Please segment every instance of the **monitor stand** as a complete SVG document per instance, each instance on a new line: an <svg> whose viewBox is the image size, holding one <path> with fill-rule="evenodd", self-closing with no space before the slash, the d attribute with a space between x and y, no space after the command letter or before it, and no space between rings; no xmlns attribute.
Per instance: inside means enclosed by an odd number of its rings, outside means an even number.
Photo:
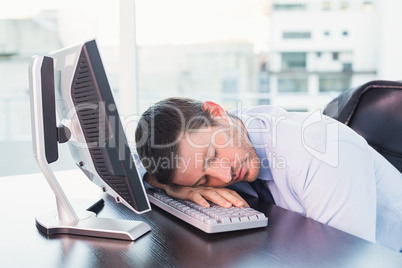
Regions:
<svg viewBox="0 0 402 268"><path fill-rule="evenodd" d="M80 235L98 237L116 239L133 241L140 237L152 229L145 223L140 221L134 221L114 219L100 218L96 217L96 214L90 211L85 211L82 215L78 215L79 219L77 220L65 220L60 218L58 213L55 213L38 217L36 217L36 225L39 230L49 236L57 234L65 234Z"/></svg>
<svg viewBox="0 0 402 268"><path fill-rule="evenodd" d="M49 215L38 217L36 219L36 227L47 235L62 234L69 234L118 239L129 240L133 241L151 230L149 226L146 222L115 219L98 218L95 213L88 211L77 214L64 192L51 168L49 164L58 159L58 143L68 140L68 130L63 126L58 128L56 124L55 113L55 101L53 59L49 57L40 56L36 56L32 58L29 69L30 81L30 95L32 130L34 155L39 165L42 172L56 197L57 211ZM53 106L48 104L53 102ZM62 133L67 135L60 135Z"/></svg>
<svg viewBox="0 0 402 268"><path fill-rule="evenodd" d="M96 215L102 208L104 203L104 199L100 199L92 205L89 200L76 200L80 202L74 203L74 200L68 200L64 192L69 193L68 189L63 189L62 185L51 170L48 164L49 172L45 176L48 182L53 181L48 184L60 189L65 197L65 201L60 201L56 195L57 210L45 215L37 216L35 220L37 228L42 232L48 236L59 234L82 235L87 236L107 238L123 240L133 241L140 237L151 230L148 224L140 221L135 221L116 219L101 218ZM98 191L93 195L89 195L90 189L82 180L80 186L85 187L91 200L97 200L91 197L99 197ZM71 210L66 214L63 207L71 207ZM80 181L73 181L77 186ZM87 184L92 184L89 180ZM94 188L98 186L93 185ZM86 207L91 204L89 208Z"/></svg>

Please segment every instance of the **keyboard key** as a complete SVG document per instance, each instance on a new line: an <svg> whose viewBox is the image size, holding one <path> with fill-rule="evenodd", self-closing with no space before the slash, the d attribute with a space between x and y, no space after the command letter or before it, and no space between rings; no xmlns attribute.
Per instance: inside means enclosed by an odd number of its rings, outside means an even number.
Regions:
<svg viewBox="0 0 402 268"><path fill-rule="evenodd" d="M220 217L218 220L219 222L224 223L230 223L231 222L230 218L226 217Z"/></svg>
<svg viewBox="0 0 402 268"><path fill-rule="evenodd" d="M208 218L203 221L208 224L213 225L217 224L217 221L216 220L211 218Z"/></svg>
<svg viewBox="0 0 402 268"><path fill-rule="evenodd" d="M239 218L241 222L249 221L249 218L244 216L240 218Z"/></svg>
<svg viewBox="0 0 402 268"><path fill-rule="evenodd" d="M251 215L253 216L249 216L249 220L251 221L258 220L258 217L255 215Z"/></svg>
<svg viewBox="0 0 402 268"><path fill-rule="evenodd" d="M232 223L236 223L240 222L239 218L235 217L234 217L230 218L230 219Z"/></svg>
<svg viewBox="0 0 402 268"><path fill-rule="evenodd" d="M189 209L185 211L186 214L191 215L195 213L196 211L193 209Z"/></svg>

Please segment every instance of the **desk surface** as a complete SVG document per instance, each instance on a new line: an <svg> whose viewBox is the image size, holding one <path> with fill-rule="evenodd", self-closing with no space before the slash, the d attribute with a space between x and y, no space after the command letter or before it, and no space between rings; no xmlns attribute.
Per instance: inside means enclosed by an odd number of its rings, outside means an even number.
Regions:
<svg viewBox="0 0 402 268"><path fill-rule="evenodd" d="M265 228L217 234L206 234L154 207L152 212L141 215L136 215L122 205L116 203L110 198L106 198L106 204L98 216L102 217L146 221L153 230L134 242L77 236L61 235L47 237L35 227L35 215L45 214L55 208L55 199L42 174L34 174L0 178L0 267L7 267L295 267L402 267L402 254L368 242L312 220L272 205L259 204L254 200L249 200L252 206L264 212L269 217L269 225ZM63 185L69 185L67 193L71 199L77 198L74 193L87 192L87 180L78 170L56 173Z"/></svg>

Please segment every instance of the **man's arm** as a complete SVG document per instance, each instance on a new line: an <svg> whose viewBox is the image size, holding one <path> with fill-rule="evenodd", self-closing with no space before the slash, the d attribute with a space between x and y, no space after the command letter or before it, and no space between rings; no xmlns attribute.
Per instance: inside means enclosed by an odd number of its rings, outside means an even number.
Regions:
<svg viewBox="0 0 402 268"><path fill-rule="evenodd" d="M354 144L340 141L338 146L339 162L336 166L331 166L313 157L306 159L305 166L305 181L300 180L296 191L301 200L302 204L306 211L306 216L336 228L373 242L375 241L376 221L376 188L374 164L371 154L366 150Z"/></svg>
<svg viewBox="0 0 402 268"><path fill-rule="evenodd" d="M244 206L249 207L246 201L236 192L232 190L224 188L219 188L199 186L195 187L183 186L174 184L168 185L157 182L155 178L154 178L147 173L144 176L144 180L153 187L165 190L168 195L175 198L192 201L200 205L205 207L209 207L210 205L207 200L208 200L220 206L228 208L232 206L240 207Z"/></svg>

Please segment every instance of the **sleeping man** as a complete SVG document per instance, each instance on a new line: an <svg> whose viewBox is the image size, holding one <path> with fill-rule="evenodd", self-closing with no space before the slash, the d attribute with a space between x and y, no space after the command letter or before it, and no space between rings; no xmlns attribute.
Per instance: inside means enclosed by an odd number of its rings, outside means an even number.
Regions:
<svg viewBox="0 0 402 268"><path fill-rule="evenodd" d="M145 170L144 180L154 187L163 189L172 197L191 200L203 206L209 206L208 200L224 207L237 206L248 206L246 202L236 191L241 191L254 195L258 192L266 191L258 197L272 203L369 241L378 243L398 251L402 251L402 174L377 152L359 135L348 127L319 113L293 113L271 106L262 106L250 107L228 113L220 106L212 102L203 102L182 98L170 98L161 101L149 108L141 117L137 127L135 136L138 155Z"/></svg>

